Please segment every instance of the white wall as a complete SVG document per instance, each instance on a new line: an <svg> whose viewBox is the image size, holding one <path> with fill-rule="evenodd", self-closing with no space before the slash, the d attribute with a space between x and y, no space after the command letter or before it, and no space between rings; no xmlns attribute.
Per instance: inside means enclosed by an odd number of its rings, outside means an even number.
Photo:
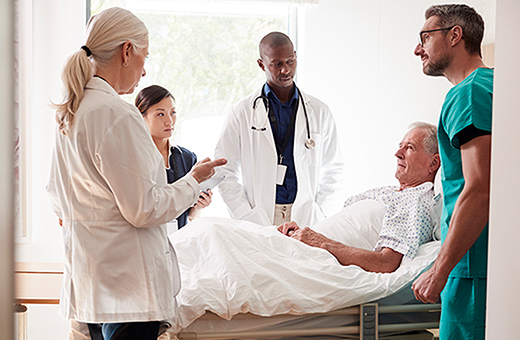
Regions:
<svg viewBox="0 0 520 340"><path fill-rule="evenodd" d="M421 120L436 124L444 97L451 85L445 78L434 78L423 75L420 59L412 53L418 42L418 34L424 22L424 10L438 1L420 0L394 0L390 1L372 0L361 1L345 0L320 0L320 6L306 9L301 23L303 31L300 35L299 60L299 83L303 89L319 98L329 105L335 117L339 129L346 162L347 194L354 194L375 186L397 184L394 176L396 163L394 153L408 125L414 121ZM481 12L485 1L465 1Z"/></svg>
<svg viewBox="0 0 520 340"><path fill-rule="evenodd" d="M518 57L520 50L520 40L518 36L520 29L520 3L516 0L497 0L497 11L494 98L492 156L491 209L489 236L487 339L518 339L517 323L519 315L520 295L518 291L520 284L520 274L516 256L520 237L520 223L516 214L520 206L520 182L519 178L520 166L520 137L518 130L520 123L520 102L518 101L520 72Z"/></svg>

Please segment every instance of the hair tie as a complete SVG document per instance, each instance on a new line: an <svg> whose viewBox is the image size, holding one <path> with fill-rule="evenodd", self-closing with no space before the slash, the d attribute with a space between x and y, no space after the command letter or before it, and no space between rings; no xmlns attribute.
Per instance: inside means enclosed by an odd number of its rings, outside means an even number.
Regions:
<svg viewBox="0 0 520 340"><path fill-rule="evenodd" d="M81 49L82 49L86 52L86 56L89 57L93 54L91 53L90 49L87 46L83 45L82 47L81 45Z"/></svg>

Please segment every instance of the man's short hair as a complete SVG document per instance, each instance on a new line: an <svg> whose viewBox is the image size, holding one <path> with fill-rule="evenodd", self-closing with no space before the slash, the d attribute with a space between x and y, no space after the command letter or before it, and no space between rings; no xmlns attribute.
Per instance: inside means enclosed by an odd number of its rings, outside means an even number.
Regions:
<svg viewBox="0 0 520 340"><path fill-rule="evenodd" d="M433 155L439 153L438 146L437 131L437 127L434 125L426 122L422 122L418 121L413 123L408 126L409 130L417 128L422 129L425 133L425 137L423 141L424 148L428 154Z"/></svg>
<svg viewBox="0 0 520 340"><path fill-rule="evenodd" d="M438 23L441 28L445 28L457 25L462 27L464 41L466 50L469 54L473 55L477 54L481 57L481 45L484 33L484 22L481 16L476 12L474 8L461 4L445 4L441 5L434 5L428 8L425 13L426 20L433 16L438 16Z"/></svg>
<svg viewBox="0 0 520 340"><path fill-rule="evenodd" d="M259 44L259 50L260 58L263 58L263 52L265 48L273 48L275 47L289 45L294 49L293 44L290 38L285 34L281 32L276 32L276 31L268 34L262 38Z"/></svg>

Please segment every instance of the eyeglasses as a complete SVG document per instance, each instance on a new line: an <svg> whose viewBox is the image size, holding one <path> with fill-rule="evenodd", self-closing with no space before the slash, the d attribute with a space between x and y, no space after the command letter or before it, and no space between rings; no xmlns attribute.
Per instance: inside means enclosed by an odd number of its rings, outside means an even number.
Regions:
<svg viewBox="0 0 520 340"><path fill-rule="evenodd" d="M423 34L425 33L429 33L439 31L450 30L456 26L455 24L454 26L453 26L446 28L442 28L430 30L427 30L419 32L419 44L420 44L422 48L424 44L423 39Z"/></svg>

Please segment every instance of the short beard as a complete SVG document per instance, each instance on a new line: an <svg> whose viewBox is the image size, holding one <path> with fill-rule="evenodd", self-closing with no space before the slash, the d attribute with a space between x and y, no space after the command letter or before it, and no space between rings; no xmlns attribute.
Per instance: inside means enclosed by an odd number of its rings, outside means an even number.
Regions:
<svg viewBox="0 0 520 340"><path fill-rule="evenodd" d="M440 59L436 61L431 61L430 59L430 64L426 66L423 70L424 74L431 76L444 76L444 73L446 69L450 66L452 59L446 54L444 54Z"/></svg>

